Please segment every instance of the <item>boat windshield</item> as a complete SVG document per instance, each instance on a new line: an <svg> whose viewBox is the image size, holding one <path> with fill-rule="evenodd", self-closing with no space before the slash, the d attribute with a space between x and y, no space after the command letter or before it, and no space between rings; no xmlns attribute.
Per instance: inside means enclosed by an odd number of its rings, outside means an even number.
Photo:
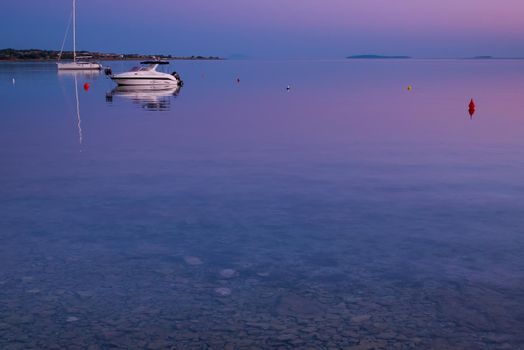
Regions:
<svg viewBox="0 0 524 350"><path fill-rule="evenodd" d="M131 69L132 72L143 71L150 71L154 69L154 65L150 65L146 66L136 66Z"/></svg>

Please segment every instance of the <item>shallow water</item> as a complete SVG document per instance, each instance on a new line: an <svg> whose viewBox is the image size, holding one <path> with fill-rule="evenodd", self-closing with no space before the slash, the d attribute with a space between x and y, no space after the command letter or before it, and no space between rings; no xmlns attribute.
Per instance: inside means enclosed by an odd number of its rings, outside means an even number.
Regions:
<svg viewBox="0 0 524 350"><path fill-rule="evenodd" d="M230 349L256 348L455 349L516 349L524 347L524 122L524 61L404 61L274 61L174 62L186 85L178 92L112 92L114 84L102 75L76 75L80 114L76 115L75 74L58 74L53 64L0 64L0 349L84 348L95 349L123 348ZM130 68L130 62L109 62L115 72ZM471 119L466 106L473 97L478 107Z"/></svg>

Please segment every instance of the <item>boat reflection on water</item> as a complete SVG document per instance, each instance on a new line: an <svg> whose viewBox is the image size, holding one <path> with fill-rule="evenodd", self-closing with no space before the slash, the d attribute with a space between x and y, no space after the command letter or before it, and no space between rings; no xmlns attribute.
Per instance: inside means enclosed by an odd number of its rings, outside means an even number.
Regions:
<svg viewBox="0 0 524 350"><path fill-rule="evenodd" d="M74 96L75 102L73 106L70 105L70 108L74 111L76 122L76 126L78 134L78 141L80 146L83 147L84 137L84 133L82 127L82 121L80 113L79 83L79 78L82 81L95 81L101 75L99 70L87 70L83 71L75 70L59 70L58 73L59 77L67 81L72 78L74 85ZM64 97L68 102L69 98L65 95L68 95L69 88L65 88L61 85ZM87 89L90 87L87 85Z"/></svg>
<svg viewBox="0 0 524 350"><path fill-rule="evenodd" d="M91 80L96 80L100 77L102 77L101 71L99 70L87 70L83 71L67 70L58 70L58 76L61 77L76 77Z"/></svg>
<svg viewBox="0 0 524 350"><path fill-rule="evenodd" d="M115 96L130 100L135 104L140 106L147 111L169 111L171 106L171 100L179 94L181 87L179 86L165 87L150 85L152 86L119 86L106 94L106 101L109 103L113 103Z"/></svg>

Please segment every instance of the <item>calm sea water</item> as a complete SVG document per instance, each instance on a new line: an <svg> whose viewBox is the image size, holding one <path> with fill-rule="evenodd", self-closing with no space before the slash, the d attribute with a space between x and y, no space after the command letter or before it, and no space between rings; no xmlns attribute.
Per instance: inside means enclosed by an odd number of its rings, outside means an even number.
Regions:
<svg viewBox="0 0 524 350"><path fill-rule="evenodd" d="M0 343L1 349L162 349L327 348L384 349L524 349L524 61L413 61L274 61L174 62L186 85L179 91L114 91L114 84L102 75L58 74L53 64L0 64ZM108 62L116 73L131 67L131 62ZM477 110L471 118L466 108L471 98L476 100ZM78 90L78 115L74 89Z"/></svg>

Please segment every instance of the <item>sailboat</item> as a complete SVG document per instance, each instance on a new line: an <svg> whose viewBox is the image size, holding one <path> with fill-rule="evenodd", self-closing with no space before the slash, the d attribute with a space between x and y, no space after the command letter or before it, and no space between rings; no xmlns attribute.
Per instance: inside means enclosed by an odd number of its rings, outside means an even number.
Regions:
<svg viewBox="0 0 524 350"><path fill-rule="evenodd" d="M72 18L73 24L73 62L58 62L57 65L59 70L102 70L102 65L97 62L84 61L81 59L85 59L89 57L77 57L76 52L76 0L72 0L73 8ZM59 61L63 51L63 44L62 49L59 56Z"/></svg>

